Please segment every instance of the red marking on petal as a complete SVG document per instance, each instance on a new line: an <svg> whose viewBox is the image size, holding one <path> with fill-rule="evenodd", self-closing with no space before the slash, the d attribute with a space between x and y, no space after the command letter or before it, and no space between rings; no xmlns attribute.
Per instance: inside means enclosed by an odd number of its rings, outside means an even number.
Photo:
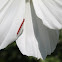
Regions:
<svg viewBox="0 0 62 62"><path fill-rule="evenodd" d="M18 36L18 34L20 31L20 30L24 23L25 19L24 18L18 30L17 34Z"/></svg>

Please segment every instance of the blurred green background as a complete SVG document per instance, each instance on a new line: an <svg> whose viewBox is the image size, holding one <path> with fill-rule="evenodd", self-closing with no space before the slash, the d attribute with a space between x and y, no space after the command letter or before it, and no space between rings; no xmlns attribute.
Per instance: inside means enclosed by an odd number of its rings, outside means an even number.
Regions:
<svg viewBox="0 0 62 62"><path fill-rule="evenodd" d="M11 44L6 48L2 50L0 50L0 62L62 62L62 29L60 32L60 37L59 35L60 40L59 38L60 41L57 46L54 52L49 56L48 55L46 59L42 61L41 59L38 59L34 57L28 57L24 55L21 53L20 52L15 42Z"/></svg>

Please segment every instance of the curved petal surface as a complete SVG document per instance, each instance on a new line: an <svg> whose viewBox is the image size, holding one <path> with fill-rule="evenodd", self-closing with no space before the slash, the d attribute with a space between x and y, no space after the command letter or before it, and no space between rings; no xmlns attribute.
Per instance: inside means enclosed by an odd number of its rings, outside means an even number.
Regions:
<svg viewBox="0 0 62 62"><path fill-rule="evenodd" d="M27 3L26 8L26 12L25 16L26 14L25 18L26 18L24 25L24 29L23 27L24 30L22 34L17 40L16 42L18 47L19 47L19 50L25 55L29 56L33 56L39 58L45 59L47 55L49 55L53 52L56 47L57 44L59 40L59 31L57 30L53 30L48 28L44 26L41 20L41 19L38 18L35 14L33 6L31 4L32 14L32 18L31 16L29 3Z"/></svg>
<svg viewBox="0 0 62 62"><path fill-rule="evenodd" d="M36 38L38 41L38 45L39 49L44 60L48 54L49 55L53 52L56 47L56 46L59 41L59 30L56 30L50 29L43 25L42 21L40 21L42 20L38 18L35 13L33 6L31 4L32 17L33 23L34 31ZM46 51L45 52L43 51L42 50L42 49ZM45 55L42 54L43 52ZM43 46L42 47L42 45L43 45ZM47 54L45 54L45 53L46 53Z"/></svg>
<svg viewBox="0 0 62 62"><path fill-rule="evenodd" d="M22 53L23 54L28 56L32 56L40 58L41 56L38 46L37 40L36 40L33 27L32 19L31 14L30 3L27 3L26 6L25 16L25 20L23 28L23 32L21 36L16 40L17 45L19 48L19 49Z"/></svg>
<svg viewBox="0 0 62 62"><path fill-rule="evenodd" d="M2 22L0 24L0 49L2 49L9 45L9 44L17 39L20 34L20 32L17 36L17 32L19 28L21 23L22 23L25 10L25 0L11 0L10 3L11 1L11 5L9 2L9 7L7 7L1 12L5 13L3 15L1 19L0 17L0 19ZM1 17L1 13L0 15ZM3 18L3 19L2 20L2 18ZM21 30L22 32L22 29Z"/></svg>
<svg viewBox="0 0 62 62"><path fill-rule="evenodd" d="M10 0L0 0L0 12L1 10L1 9L7 5Z"/></svg>
<svg viewBox="0 0 62 62"><path fill-rule="evenodd" d="M35 9L36 15L41 19L42 19L43 24L48 27L52 29L62 29L62 0L47 0L49 1L45 0L33 0L33 4Z"/></svg>

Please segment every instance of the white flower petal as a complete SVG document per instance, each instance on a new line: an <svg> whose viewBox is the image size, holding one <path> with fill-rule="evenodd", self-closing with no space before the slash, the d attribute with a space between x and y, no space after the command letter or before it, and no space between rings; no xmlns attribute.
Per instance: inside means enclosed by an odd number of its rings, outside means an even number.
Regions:
<svg viewBox="0 0 62 62"><path fill-rule="evenodd" d="M40 58L41 57L42 58L40 53L39 50L37 41L34 34L32 20L31 15L31 11L29 3L27 3L26 6L25 19L26 17L24 24L24 30L22 34L17 40L16 42L18 47L19 47L19 49L24 55L37 57ZM45 51L43 50L42 50L43 52ZM44 55L45 55L45 54L44 53Z"/></svg>
<svg viewBox="0 0 62 62"><path fill-rule="evenodd" d="M20 32L18 36L17 33L17 32L22 22L25 9L25 0L14 0L8 8L5 13L3 17L3 19L1 19L2 21L0 24L0 49L2 49L6 47L7 45L8 47L8 43L9 44L17 39L17 38L20 34ZM22 30L21 29L21 31L22 31Z"/></svg>
<svg viewBox="0 0 62 62"><path fill-rule="evenodd" d="M26 12L25 17L26 15L25 19L26 18L24 25L24 30L22 34L17 40L16 42L18 47L19 47L19 50L25 55L29 56L33 56L39 58L45 59L47 55L50 55L54 50L59 40L59 32L58 31L49 29L43 25L42 21L36 16L35 15L34 11L33 6L31 6L32 10L32 19L31 16L29 3L27 3L26 8ZM33 17L33 22L32 20ZM27 10L28 10L28 11L27 12Z"/></svg>
<svg viewBox="0 0 62 62"><path fill-rule="evenodd" d="M0 11L4 6L5 8L5 4L6 6L10 0L0 0Z"/></svg>
<svg viewBox="0 0 62 62"><path fill-rule="evenodd" d="M50 29L43 25L42 21L40 21L42 20L38 18L35 13L34 10L33 6L31 4L32 16L33 21L34 31L35 35L38 41L39 51L40 49L41 54L44 60L46 56L51 54L54 50L55 49L57 44L59 40L59 31L58 30L54 30ZM44 51L44 48L46 52L46 55L45 53L45 52L42 51L42 47L43 49ZM44 55L41 53L44 53L45 55ZM43 45L44 46L42 46L42 45Z"/></svg>
<svg viewBox="0 0 62 62"><path fill-rule="evenodd" d="M0 2L1 9L0 9L0 25L2 23L3 20L2 20L3 18L6 15L8 8L10 7L14 0L2 0ZM5 2L3 3L3 2ZM5 4L4 4L5 3Z"/></svg>
<svg viewBox="0 0 62 62"><path fill-rule="evenodd" d="M47 0L49 1L45 0L33 0L33 4L37 15L40 19L42 19L44 25L52 29L62 29L62 1L60 0Z"/></svg>

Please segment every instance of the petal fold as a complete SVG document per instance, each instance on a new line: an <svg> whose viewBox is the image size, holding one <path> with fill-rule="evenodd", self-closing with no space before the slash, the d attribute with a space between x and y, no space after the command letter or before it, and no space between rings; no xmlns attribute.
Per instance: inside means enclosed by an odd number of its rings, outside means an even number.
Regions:
<svg viewBox="0 0 62 62"><path fill-rule="evenodd" d="M1 10L2 9L7 5L10 0L0 0L0 12Z"/></svg>
<svg viewBox="0 0 62 62"><path fill-rule="evenodd" d="M18 38L16 42L18 47L19 47L19 49L22 53L23 54L29 56L33 56L39 58L45 59L47 55L49 55L53 52L56 47L57 44L59 40L59 31L57 30L53 30L48 28L44 26L41 20L41 19L38 18L35 14L33 6L31 4L31 10L30 7L29 3L27 3L26 8L26 12L25 17L26 19L23 27L23 31L22 35ZM32 17L31 15L32 12Z"/></svg>
<svg viewBox="0 0 62 62"><path fill-rule="evenodd" d="M33 0L33 4L35 9L36 15L41 19L42 19L43 24L48 27L52 29L62 29L62 1L60 0L47 0L49 1L45 0Z"/></svg>
<svg viewBox="0 0 62 62"><path fill-rule="evenodd" d="M35 37L34 32L32 20L31 13L30 3L28 2L26 5L25 18L25 20L23 28L23 32L21 36L16 40L17 45L19 48L19 49L22 53L23 54L29 56L33 56L39 58L41 57L40 51L39 50L37 41ZM43 50L42 49L42 51L43 51Z"/></svg>
<svg viewBox="0 0 62 62"><path fill-rule="evenodd" d="M41 21L41 19L40 19L36 15L34 10L34 7L31 4L32 20L33 20L33 28L34 28L34 33L35 33L35 36L38 42L39 51L40 51L42 58L45 59L47 55L50 55L55 49L58 42L59 42L59 30L53 30L53 29L50 29L43 25L42 21ZM44 52L44 50L46 51ZM43 51L42 51L43 48ZM43 53L45 53L43 54ZM42 45L43 45L43 46ZM45 55L44 54L45 54Z"/></svg>

